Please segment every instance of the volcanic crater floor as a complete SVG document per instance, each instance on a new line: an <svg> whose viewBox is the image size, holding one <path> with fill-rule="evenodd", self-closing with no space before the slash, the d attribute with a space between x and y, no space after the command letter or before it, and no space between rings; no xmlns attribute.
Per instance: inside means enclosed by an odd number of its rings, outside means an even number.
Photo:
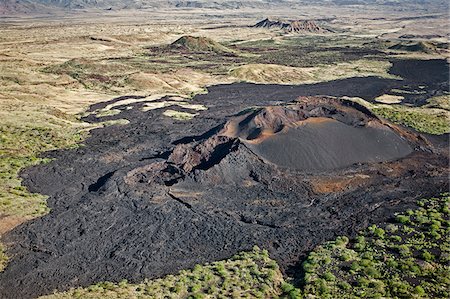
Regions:
<svg viewBox="0 0 450 299"><path fill-rule="evenodd" d="M413 77L414 65L407 68L408 79L354 78L312 85L289 86L247 84L243 83L208 87L209 93L191 98L190 104L206 106L207 110L197 111L191 120L178 120L164 115L165 107L145 111L146 101L119 102L140 97L128 96L91 106L91 112L115 103L120 114L101 117L87 116L86 121L95 122L125 118L130 124L96 129L80 148L47 153L46 157L55 158L52 162L27 169L21 174L30 190L48 195L49 214L19 226L4 237L12 258L6 270L0 274L0 298L29 298L78 286L86 286L99 281L119 281L125 278L133 282L162 276L199 264L227 258L240 251L249 250L255 245L268 250L271 256L279 262L284 272L293 275L305 254L316 246L339 235L353 235L368 224L386 221L395 213L414 206L418 198L435 195L448 190L446 136L430 138L378 118L364 107L340 96L356 96L372 101L390 89L405 86L426 85L430 94L445 85L438 80L449 81L440 66L428 75ZM405 100L420 106L428 95L414 96ZM392 68L399 74L408 64L407 60ZM186 106L175 108L181 112L194 112Z"/></svg>

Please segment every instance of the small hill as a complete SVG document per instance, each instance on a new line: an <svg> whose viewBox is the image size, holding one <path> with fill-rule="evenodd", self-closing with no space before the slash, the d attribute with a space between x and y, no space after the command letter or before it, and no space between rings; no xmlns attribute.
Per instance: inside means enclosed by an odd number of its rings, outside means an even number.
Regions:
<svg viewBox="0 0 450 299"><path fill-rule="evenodd" d="M230 71L231 75L241 80L249 82L260 83L292 84L296 84L303 83L309 80L313 80L313 78L310 74L299 68L292 67L272 64L247 64L235 68Z"/></svg>
<svg viewBox="0 0 450 299"><path fill-rule="evenodd" d="M321 27L313 21L309 20L295 20L287 21L277 20L273 20L266 18L251 27L258 28L266 28L270 29L273 28L277 29L281 29L287 32L298 33L323 33L329 31Z"/></svg>
<svg viewBox="0 0 450 299"><path fill-rule="evenodd" d="M221 161L225 156L234 151L243 144L262 160L267 161L279 167L310 171L321 171L341 168L357 163L379 162L394 160L405 156L411 153L412 149L410 145L416 142L416 137L408 135L407 131L379 119L363 106L343 100L325 97L301 97L295 102L285 105L259 107L231 118L225 123L220 131L207 139L195 144L178 144L169 156L167 165L162 165L154 170L159 171L164 170L159 174L155 173L146 177L172 178L174 173L189 173L196 169L203 169L214 161ZM178 167L179 171L170 171L170 176L166 170L169 165L173 167ZM246 157L242 150L239 161L245 161ZM230 167L229 162L224 162L221 166ZM139 180L133 173L134 180Z"/></svg>
<svg viewBox="0 0 450 299"><path fill-rule="evenodd" d="M438 45L432 42L424 41L413 41L409 42L401 42L393 45L388 48L388 49L392 50L396 50L410 52L417 52L426 53L430 54L439 52L440 45Z"/></svg>
<svg viewBox="0 0 450 299"><path fill-rule="evenodd" d="M187 36L183 36L178 39L168 46L170 50L178 50L192 52L204 52L225 53L234 53L235 51L226 47L223 45L209 38L203 37Z"/></svg>

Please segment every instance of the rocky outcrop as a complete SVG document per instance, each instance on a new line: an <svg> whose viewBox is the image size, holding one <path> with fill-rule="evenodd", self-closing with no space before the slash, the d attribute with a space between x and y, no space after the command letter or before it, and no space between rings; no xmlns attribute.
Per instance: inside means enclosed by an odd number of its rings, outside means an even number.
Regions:
<svg viewBox="0 0 450 299"><path fill-rule="evenodd" d="M329 31L321 27L315 22L311 20L293 20L289 21L279 20L272 20L267 18L253 25L253 27L258 28L265 28L272 29L272 28L284 30L284 31L294 33L324 33Z"/></svg>

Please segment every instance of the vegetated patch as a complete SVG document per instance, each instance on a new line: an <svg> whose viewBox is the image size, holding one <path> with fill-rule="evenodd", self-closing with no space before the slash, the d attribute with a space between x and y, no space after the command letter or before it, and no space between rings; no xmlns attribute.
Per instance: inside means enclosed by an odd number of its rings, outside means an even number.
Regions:
<svg viewBox="0 0 450 299"><path fill-rule="evenodd" d="M274 298L280 296L280 288L284 281L278 265L275 261L270 258L267 251L254 247L252 251L239 253L229 259L204 265L196 265L193 269L181 271L177 274L154 280L147 280L138 284L130 284L126 280L118 283L104 282L96 284L86 288L76 288L63 293L40 297L40 299L91 298L190 298Z"/></svg>
<svg viewBox="0 0 450 299"><path fill-rule="evenodd" d="M17 117L11 112L7 117L3 118L0 127L0 217L2 224L0 228L0 236L23 222L44 215L48 213L47 196L29 191L27 187L23 186L19 174L23 169L43 163L48 163L50 159L42 156L43 152L59 149L72 149L78 147L81 141L88 137L88 130L98 127L103 127L115 124L121 124L128 123L124 120L114 120L93 125L80 122L76 116L67 114L54 108L38 107L32 113L26 112ZM0 268L4 267L7 260L3 245L0 251Z"/></svg>
<svg viewBox="0 0 450 299"><path fill-rule="evenodd" d="M386 78L398 79L398 77L389 74L388 72L392 64L388 61L383 61L363 59L349 62L345 62L329 65L321 65L313 67L295 67L273 64L247 64L231 69L230 74L234 77L247 82L281 84L294 84L322 82L353 77L359 77L376 76Z"/></svg>
<svg viewBox="0 0 450 299"><path fill-rule="evenodd" d="M394 105L388 106L384 105L371 108L377 115L390 120L395 123L404 125L415 129L420 132L439 135L446 133L450 133L450 126L449 119L450 115L449 111L440 109L426 108L419 107L417 108Z"/></svg>
<svg viewBox="0 0 450 299"><path fill-rule="evenodd" d="M22 180L19 177L19 172L24 168L47 162L50 160L39 156L44 151L59 148L67 148L75 146L83 137L84 133L80 132L64 122L57 122L53 119L47 120L50 123L41 122L35 118L36 123L20 124L5 118L0 126L0 221L2 221L0 232L1 235L10 230L20 223L45 214L49 211L46 202L47 197L43 195L31 192L21 184ZM4 246L0 243L0 272L5 267L8 260L6 255Z"/></svg>
<svg viewBox="0 0 450 299"><path fill-rule="evenodd" d="M368 40L361 38L345 38L333 36L319 36L285 37L275 40L260 40L241 43L231 43L221 44L207 38L186 36L169 45L156 46L145 49L133 56L113 59L75 59L56 65L45 68L46 72L69 76L87 88L95 90L120 92L131 91L144 91L156 93L175 92L187 94L197 91L203 86L221 82L231 82L229 71L234 69L238 79L254 82L271 83L296 83L305 82L306 77L312 76L311 81L326 81L355 76L377 76L395 78L405 72L393 65L393 73L388 71L392 64L386 59L382 44L367 44ZM431 63L422 63L420 78L428 82L427 74L436 67ZM251 69L260 69L262 65L270 65L271 70L260 73ZM303 70L291 69L283 75L288 69L283 67L312 68ZM419 81L414 70L414 75L407 78ZM443 81L443 75L439 74L440 78L433 78L434 81ZM434 61L437 67L442 67L442 62ZM239 72L239 67L244 69ZM273 65L279 65L278 69Z"/></svg>
<svg viewBox="0 0 450 299"><path fill-rule="evenodd" d="M303 70L299 68L285 66L273 64L249 64L240 66L231 70L230 73L232 76L245 81L259 83L271 83L286 84L301 83L312 80L312 76Z"/></svg>
<svg viewBox="0 0 450 299"><path fill-rule="evenodd" d="M5 251L4 245L0 243L0 272L3 271L6 266L7 262L9 258L6 254Z"/></svg>
<svg viewBox="0 0 450 299"><path fill-rule="evenodd" d="M123 88L125 85L125 80L126 76L135 72L132 67L119 61L96 60L81 58L69 60L61 64L47 67L43 69L44 72L57 74L61 75L66 74L80 82L85 88L102 90L103 91Z"/></svg>
<svg viewBox="0 0 450 299"><path fill-rule="evenodd" d="M393 95L385 94L375 98L375 100L376 102L386 104L397 104L401 103L404 98L403 96L399 96Z"/></svg>
<svg viewBox="0 0 450 299"><path fill-rule="evenodd" d="M381 60L386 58L386 54L382 51L382 44L367 44L369 40L361 38L345 38L333 36L292 36L279 39L257 40L236 44L235 47L243 53L252 53L257 56L247 58L248 63L257 63L274 64L298 67L316 67L320 65L329 65L363 59L376 59Z"/></svg>
<svg viewBox="0 0 450 299"><path fill-rule="evenodd" d="M97 113L96 112L96 117L98 117L113 116L119 114L120 114L121 111L117 109L112 109L108 110L104 109L106 110L102 110Z"/></svg>
<svg viewBox="0 0 450 299"><path fill-rule="evenodd" d="M426 108L434 108L441 109L445 110L450 111L450 95L446 94L448 95L436 96L431 98L426 101L429 102L425 105L423 106Z"/></svg>
<svg viewBox="0 0 450 299"><path fill-rule="evenodd" d="M194 70L189 68L189 65L184 69L178 66L174 66L174 70L163 72L158 71L154 72L137 72L128 76L125 80L126 84L126 89L130 89L142 92L165 93L190 95L189 94L202 91L204 85L208 85L219 81L219 79L212 76L207 73Z"/></svg>
<svg viewBox="0 0 450 299"><path fill-rule="evenodd" d="M21 181L18 177L19 171L23 168L49 161L38 156L44 151L60 148L67 148L73 146L83 138L83 133L77 134L75 130L70 130L70 126L57 126L53 125L43 126L35 125L31 124L4 124L0 125L0 136L2 145L0 149L0 173L1 177L0 184L0 215L5 217L10 215L21 216L26 218L40 216L44 214L48 211L45 202L46 197L38 194L29 193L26 187L21 186Z"/></svg>
<svg viewBox="0 0 450 299"><path fill-rule="evenodd" d="M165 111L164 110L163 115L179 120L189 120L193 118L199 114L193 113L185 112L168 109L168 110Z"/></svg>
<svg viewBox="0 0 450 299"><path fill-rule="evenodd" d="M60 64L47 67L43 69L44 72L49 73L69 76L78 81L80 85L87 89L110 93L113 92L123 94L129 92L144 94L178 93L188 95L193 92L197 92L202 90L203 86L219 82L217 78L213 78L209 73L193 70L191 65L180 60L172 59L166 55L162 57L157 57L162 61L155 63L149 63L148 58L141 55L137 55L132 57L125 57L114 59L73 59ZM205 53L198 53L197 56L205 56Z"/></svg>
<svg viewBox="0 0 450 299"><path fill-rule="evenodd" d="M255 247L251 252L242 252L228 260L202 265L197 265L191 270L184 270L175 275L170 275L160 279L149 280L136 284L129 284L126 280L119 283L102 282L85 288L79 288L39 298L46 299L93 298L128 298L136 296L140 298L246 298L342 298L445 298L449 297L450 277L449 273L450 249L450 199L447 193L441 197L419 200L415 208L397 214L388 222L370 226L351 239L345 236L338 237L335 241L327 242L314 249L302 264L303 280L295 287L291 278L282 276L277 263L269 257L268 252Z"/></svg>
<svg viewBox="0 0 450 299"><path fill-rule="evenodd" d="M295 67L315 67L358 60L383 60L386 54L378 50L376 45L365 45L366 40L326 36L299 36L295 37L285 37L275 40L259 40L242 43L227 42L221 45L235 52L225 51L220 47L216 50L209 50L217 48L216 42L207 40L192 41L192 46L185 47L190 44L189 39L182 40L180 46L166 45L148 48L147 57L150 64L142 62L141 66L146 68L153 67L160 72L181 68L190 68L218 76L228 75L229 70L248 64L271 64ZM131 64L133 60L126 62ZM139 67L136 63L132 65ZM199 48L203 50L194 50ZM208 46L200 46L205 44Z"/></svg>
<svg viewBox="0 0 450 299"><path fill-rule="evenodd" d="M450 294L450 220L449 215L450 199L447 193L443 197L418 200L418 207L396 215L390 222L374 225L359 233L357 237L350 240L344 236L320 246L311 253L303 264L304 278L302 290L306 298L448 298Z"/></svg>
<svg viewBox="0 0 450 299"><path fill-rule="evenodd" d="M364 106L372 111L379 116L387 119L395 123L410 127L420 132L437 135L448 133L450 130L448 121L450 114L448 110L446 110L448 95L447 95L430 98L427 102L428 104L418 107L411 107L404 105L388 104L390 105L383 104L371 103L359 98L349 99Z"/></svg>

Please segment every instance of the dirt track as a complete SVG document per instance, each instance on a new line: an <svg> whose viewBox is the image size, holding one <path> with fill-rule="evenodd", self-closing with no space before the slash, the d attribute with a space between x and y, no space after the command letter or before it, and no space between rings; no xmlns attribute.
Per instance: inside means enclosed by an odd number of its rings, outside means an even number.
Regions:
<svg viewBox="0 0 450 299"><path fill-rule="evenodd" d="M28 298L75 286L84 286L98 281L127 279L134 281L156 277L201 263L226 258L239 251L250 249L255 244L267 249L286 271L292 269L302 256L316 245L339 235L350 235L370 223L385 221L395 212L413 206L416 199L448 190L447 172L448 158L445 152L424 142L408 141L415 152L397 161L361 164L346 168L316 173L278 167L264 162L243 144L228 143L213 155L210 163L187 173L180 173L175 169L164 169L170 180L162 184L152 177L156 163L164 163L177 145L205 140L217 133L232 116L251 106L267 106L291 101L302 95L358 96L370 100L392 88L425 83L432 87L439 83L368 78L355 78L305 86L288 86L241 84L212 86L208 94L196 96L192 103L204 104L208 109L189 122L177 121L162 115L164 108L142 112L143 103L135 103L130 111L122 105L122 114L101 119L128 118L131 124L95 130L80 149L55 152L47 155L58 158L53 162L28 169L22 175L29 190L49 195L50 214L22 225L8 234L3 241L12 245L9 254L14 257L5 271L0 274L0 298Z"/></svg>

